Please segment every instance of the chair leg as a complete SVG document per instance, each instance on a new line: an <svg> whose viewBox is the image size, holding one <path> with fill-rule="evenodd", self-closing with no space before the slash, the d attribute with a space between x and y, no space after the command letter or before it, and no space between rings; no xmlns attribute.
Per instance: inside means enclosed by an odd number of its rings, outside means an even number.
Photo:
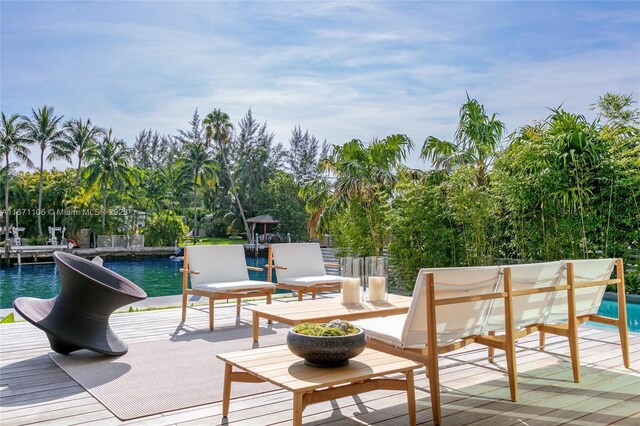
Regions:
<svg viewBox="0 0 640 426"><path fill-rule="evenodd" d="M540 350L544 350L545 348L545 332L543 331L539 331L539 344Z"/></svg>
<svg viewBox="0 0 640 426"><path fill-rule="evenodd" d="M236 316L240 316L241 306L241 298L238 298L237 301L236 312Z"/></svg>
<svg viewBox="0 0 640 426"><path fill-rule="evenodd" d="M438 426L441 424L440 390L439 385L439 381L438 360L437 355L427 358L425 364L426 368L425 371L429 382L429 386L431 397L432 412L434 424Z"/></svg>
<svg viewBox="0 0 640 426"><path fill-rule="evenodd" d="M317 292L313 291L315 292L312 292L312 300L315 300L316 298Z"/></svg>
<svg viewBox="0 0 640 426"><path fill-rule="evenodd" d="M488 346L488 362L493 363L494 361L495 349L492 347ZM490 331L489 330L488 335L493 337L494 335L495 337L496 333L495 331Z"/></svg>
<svg viewBox="0 0 640 426"><path fill-rule="evenodd" d="M186 317L187 299L187 293L184 293L183 291L182 300L182 321L186 321Z"/></svg>
<svg viewBox="0 0 640 426"><path fill-rule="evenodd" d="M299 290L298 291L298 301L302 301L303 297L303 292Z"/></svg>
<svg viewBox="0 0 640 426"><path fill-rule="evenodd" d="M510 393L511 401L516 402L518 398L517 370L515 350L515 340L507 341L508 339L505 338L505 352L507 364L507 369L509 381Z"/></svg>
<svg viewBox="0 0 640 426"><path fill-rule="evenodd" d="M570 352L573 374L574 382L579 384L580 380L580 370L579 351L578 340L577 329L575 330L569 330L569 342Z"/></svg>
<svg viewBox="0 0 640 426"><path fill-rule="evenodd" d="M214 300L213 298L209 298L209 329L212 331L214 328Z"/></svg>
<svg viewBox="0 0 640 426"><path fill-rule="evenodd" d="M266 296L266 302L267 304L271 304L272 300L272 293L270 292L268 292ZM268 321L268 324L272 324L273 322L270 318Z"/></svg>

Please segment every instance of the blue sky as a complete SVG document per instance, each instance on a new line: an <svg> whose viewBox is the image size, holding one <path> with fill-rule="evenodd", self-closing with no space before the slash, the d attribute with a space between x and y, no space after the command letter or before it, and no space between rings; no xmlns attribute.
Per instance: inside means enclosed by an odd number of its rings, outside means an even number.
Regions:
<svg viewBox="0 0 640 426"><path fill-rule="evenodd" d="M459 108L468 94L482 102L490 113L497 112L510 131L548 116L548 108L563 104L566 110L595 118L588 106L606 92L640 94L640 2L277 2L75 1L1 1L0 100L3 113L29 114L31 108L47 104L66 117L87 117L132 144L138 132L146 127L173 134L179 128L186 128L196 106L203 114L220 107L236 123L249 109L276 134L276 141L286 143L295 124L332 143L340 144L355 137L367 141L395 133L407 133L419 148L427 136L451 139L457 125ZM415 153L408 163L415 167L427 167Z"/></svg>

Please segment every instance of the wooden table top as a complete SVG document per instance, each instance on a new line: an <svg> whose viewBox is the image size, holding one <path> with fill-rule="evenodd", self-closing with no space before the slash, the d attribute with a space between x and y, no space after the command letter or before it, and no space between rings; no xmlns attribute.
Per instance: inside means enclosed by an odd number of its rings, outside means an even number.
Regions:
<svg viewBox="0 0 640 426"><path fill-rule="evenodd" d="M310 300L299 302L277 303L255 306L247 306L246 309L256 312L259 316L281 322L288 323L293 325L302 322L318 322L329 321L336 318L351 320L407 313L413 298L405 296L389 294L387 303L370 303L366 302L360 305L341 305L339 297L324 299Z"/></svg>
<svg viewBox="0 0 640 426"><path fill-rule="evenodd" d="M347 366L332 368L318 368L305 365L303 359L293 354L286 345L275 346L234 352L216 355L218 358L261 379L293 392L299 392L312 391L322 387L333 386L366 380L375 377L396 373L404 372L421 367L423 365L409 360L368 348L359 355L351 360Z"/></svg>

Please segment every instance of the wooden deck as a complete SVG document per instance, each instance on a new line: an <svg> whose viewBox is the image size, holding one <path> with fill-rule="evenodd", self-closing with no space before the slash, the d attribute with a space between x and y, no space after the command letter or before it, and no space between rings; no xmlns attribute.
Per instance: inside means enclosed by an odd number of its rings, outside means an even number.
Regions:
<svg viewBox="0 0 640 426"><path fill-rule="evenodd" d="M547 336L547 352L536 351L537 335L528 336L519 343L517 356L519 375L520 400L516 403L509 402L504 357L497 357L495 365L486 361L486 349L475 345L440 358L443 411L443 425L539 425L560 424L583 425L640 425L640 333L630 333L631 370L623 369L617 332L606 329L580 326L580 349L583 381L579 384L572 383L567 341L563 338ZM65 425L86 424L109 425L122 423L50 360L47 354L50 350L44 333L27 323L0 324L0 422L3 426L32 424ZM222 402L131 420L127 424L180 425L291 425L292 393L280 390L232 400L229 419L222 419ZM349 397L310 406L304 412L304 424L354 425L359 424L398 425L408 424L405 393L396 391L375 391L354 397ZM204 330L209 326L207 312L190 309L186 325L181 325L179 308L154 311L118 314L112 317L112 325L118 334L130 343L161 339L176 333L188 333L194 329ZM417 424L432 424L428 384L422 367L416 372ZM235 325L235 306L216 308L216 326L221 327ZM242 322L251 324L251 313L243 309Z"/></svg>

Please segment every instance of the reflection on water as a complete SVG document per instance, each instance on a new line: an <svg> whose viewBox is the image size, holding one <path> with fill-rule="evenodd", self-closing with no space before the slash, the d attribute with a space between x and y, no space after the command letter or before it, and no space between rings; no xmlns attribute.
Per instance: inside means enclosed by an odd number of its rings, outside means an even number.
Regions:
<svg viewBox="0 0 640 426"><path fill-rule="evenodd" d="M182 274L179 270L182 266L182 261L173 261L166 258L158 259L120 260L105 261L104 266L129 279L145 290L149 297L182 294ZM57 271L53 264L33 264L0 269L0 308L10 308L15 298L24 296L48 299L54 297L59 291L60 283ZM247 258L247 265L251 266L264 267L266 258ZM249 271L250 278L256 280L266 280L266 270L261 272Z"/></svg>

